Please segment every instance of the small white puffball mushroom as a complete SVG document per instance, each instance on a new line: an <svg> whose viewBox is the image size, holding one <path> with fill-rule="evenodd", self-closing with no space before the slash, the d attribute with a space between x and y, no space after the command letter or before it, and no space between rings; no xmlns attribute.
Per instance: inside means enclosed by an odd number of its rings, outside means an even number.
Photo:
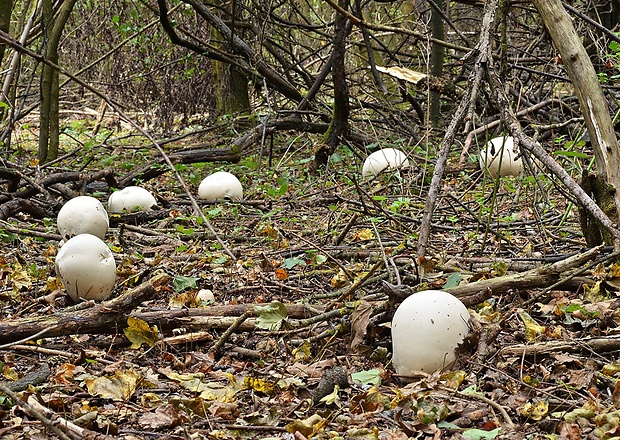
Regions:
<svg viewBox="0 0 620 440"><path fill-rule="evenodd" d="M108 207L111 213L121 213L125 211L129 213L141 211L150 211L153 206L157 204L155 197L147 190L138 186L130 186L121 190L113 192L108 199Z"/></svg>
<svg viewBox="0 0 620 440"><path fill-rule="evenodd" d="M523 163L520 157L516 158L518 151L514 152L514 139L510 136L498 137L492 139L487 143L486 147L481 150L479 158L480 167L482 171L487 171L493 178L504 177L511 175L517 177L523 168Z"/></svg>
<svg viewBox="0 0 620 440"><path fill-rule="evenodd" d="M115 285L116 277L116 265L112 252L102 240L92 234L80 234L67 241L60 249L55 260L55 270L70 297L76 302L80 299L102 301L108 297Z"/></svg>
<svg viewBox="0 0 620 440"><path fill-rule="evenodd" d="M214 294L211 289L202 289L197 293L196 297L200 302L205 304L210 305L215 303L215 299Z"/></svg>
<svg viewBox="0 0 620 440"><path fill-rule="evenodd" d="M469 332L468 322L470 317L468 310L460 300L445 291L433 290L428 290L415 293L404 300L397 309L393 317L391 330L392 334L393 354L392 362L397 374L404 375L412 375L416 371L423 371L429 373L452 364L456 359L455 350Z"/></svg>
<svg viewBox="0 0 620 440"><path fill-rule="evenodd" d="M100 201L93 197L87 196L78 196L66 202L58 213L57 220L57 226L61 236L66 240L79 234L89 233L103 239L108 229L109 225L108 214Z"/></svg>
<svg viewBox="0 0 620 440"><path fill-rule="evenodd" d="M373 177L387 169L396 169L409 167L409 162L405 153L397 149L391 148L387 148L374 152L369 155L364 162L362 170L362 177Z"/></svg>
<svg viewBox="0 0 620 440"><path fill-rule="evenodd" d="M203 179L198 188L198 194L201 199L208 200L213 200L225 198L236 199L243 199L243 189L241 184L237 177L230 173L224 171L220 171L212 174Z"/></svg>

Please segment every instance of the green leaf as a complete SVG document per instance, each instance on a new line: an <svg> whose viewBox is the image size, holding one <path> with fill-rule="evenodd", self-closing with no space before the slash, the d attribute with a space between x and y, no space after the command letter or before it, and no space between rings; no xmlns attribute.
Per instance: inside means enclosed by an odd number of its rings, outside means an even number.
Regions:
<svg viewBox="0 0 620 440"><path fill-rule="evenodd" d="M490 440L495 439L499 435L501 428L497 428L491 431L486 431L478 429L469 429L462 432L463 437L469 440L477 440L486 439Z"/></svg>
<svg viewBox="0 0 620 440"><path fill-rule="evenodd" d="M355 373L351 374L351 377L354 383L365 385L377 385L377 386L381 384L381 377L380 375L381 371L376 369L372 369L370 370L362 371Z"/></svg>
<svg viewBox="0 0 620 440"><path fill-rule="evenodd" d="M188 235L190 235L194 233L194 229L192 228L186 228L181 225L177 225L176 227L176 231L183 234Z"/></svg>
<svg viewBox="0 0 620 440"><path fill-rule="evenodd" d="M188 288L196 288L196 282L201 278L195 277L188 277L177 275L179 276L174 277L173 282L173 290L178 293Z"/></svg>
<svg viewBox="0 0 620 440"><path fill-rule="evenodd" d="M297 257L290 257L292 258L288 258L283 261L282 266L286 269L291 269L299 265L300 266L306 266L306 262L303 260Z"/></svg>
<svg viewBox="0 0 620 440"><path fill-rule="evenodd" d="M577 151L573 151L559 150L552 153L557 156L572 157L576 158L587 159L588 155L582 152Z"/></svg>
<svg viewBox="0 0 620 440"><path fill-rule="evenodd" d="M287 315L286 307L280 301L274 301L265 306L255 306L254 311L258 316L255 325L259 328L271 331L276 331L280 329L284 320L286 319Z"/></svg>
<svg viewBox="0 0 620 440"><path fill-rule="evenodd" d="M458 286L462 280L463 279L460 273L456 272L451 274L447 277L446 282L444 286L445 289Z"/></svg>
<svg viewBox="0 0 620 440"><path fill-rule="evenodd" d="M327 260L327 256L326 256L322 254L316 254L315 259L316 264L319 265L325 263Z"/></svg>

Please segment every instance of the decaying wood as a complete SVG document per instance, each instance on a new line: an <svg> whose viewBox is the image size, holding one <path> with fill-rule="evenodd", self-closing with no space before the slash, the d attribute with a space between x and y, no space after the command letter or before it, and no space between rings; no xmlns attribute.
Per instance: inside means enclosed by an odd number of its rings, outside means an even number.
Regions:
<svg viewBox="0 0 620 440"><path fill-rule="evenodd" d="M187 309L183 308L168 310L141 312L132 313L132 317L140 319L152 325L157 325L159 329L166 331L167 330L176 328L197 329L204 330L213 328L224 329L228 328L242 315L247 312L252 312L255 306L262 304L237 304L235 305L215 305L203 308L193 308ZM307 306L300 304L285 304L287 312L288 318L297 319L301 319L313 316L315 315ZM255 318L248 318L238 328L239 331L247 331L255 328ZM317 308L322 312L323 308ZM317 310L316 306L312 309Z"/></svg>
<svg viewBox="0 0 620 440"><path fill-rule="evenodd" d="M525 272L512 274L500 277L482 280L475 282L445 289L448 292L459 298L467 307L481 302L495 294L505 293L509 290L519 290L546 287L555 283L559 280L562 273L581 265L597 256L603 247L599 246L554 263L541 266Z"/></svg>
<svg viewBox="0 0 620 440"><path fill-rule="evenodd" d="M30 396L28 399L27 406L29 414L37 412L43 415L51 421L50 426L58 427L58 429L62 429L70 439L93 440L113 440L119 438L119 437L104 434L81 427L66 419L61 417L52 410L44 406L38 402L36 396Z"/></svg>
<svg viewBox="0 0 620 440"><path fill-rule="evenodd" d="M219 305L203 308L132 312L135 307L169 282L170 276L163 274L159 274L150 280L116 298L91 307L86 303L46 316L24 318L0 322L0 343L9 343L35 336L53 337L87 333L96 334L115 334L125 329L128 316L138 318L165 331L177 328L183 328L193 331L205 331L209 329L227 329L234 325L239 316L246 314L246 318L235 331L250 331L256 329L256 318L250 317L256 304ZM481 302L493 295L513 290L546 287L558 281L562 273L584 263L598 255L603 246L599 246L566 259L525 272L485 280L445 289L462 300L465 305L470 306ZM326 308L310 308L302 304L285 304L292 325L299 327L316 320L328 320L335 316L347 315L339 309L326 313Z"/></svg>
<svg viewBox="0 0 620 440"><path fill-rule="evenodd" d="M105 180L109 186L116 186L116 182L114 178L114 172L110 169L94 172L96 173L74 172L65 172L52 174L35 181L34 185L29 185L19 191L10 194L0 195L0 203L4 203L16 198L28 199L33 196L41 192L41 188L45 189L57 183L78 182L82 182L86 184L99 180Z"/></svg>
<svg viewBox="0 0 620 440"><path fill-rule="evenodd" d="M179 151L169 154L170 161L174 164L185 164L203 162L222 162L237 163L240 159L239 149L237 147L228 149L203 149L197 150L195 149ZM138 168L119 181L120 188L134 184L138 181L147 181L170 171L170 169L163 158L159 158L150 163Z"/></svg>
<svg viewBox="0 0 620 440"><path fill-rule="evenodd" d="M541 355L559 353L563 352L568 353L592 353L590 352L601 353L620 350L620 335L609 335L611 336L594 338L572 339L567 341L561 340L552 340L538 343L526 344L519 344L506 347L500 350L498 354L505 357Z"/></svg>
<svg viewBox="0 0 620 440"><path fill-rule="evenodd" d="M34 335L41 334L47 337L65 336L75 334L107 334L120 331L127 326L127 319L132 310L138 305L152 296L170 282L170 276L164 273L160 273L136 287L110 300L97 304L89 302L80 304L75 308L70 308L48 315L0 321L0 342L5 344L25 339Z"/></svg>
<svg viewBox="0 0 620 440"><path fill-rule="evenodd" d="M52 217L53 215L51 212L38 205L33 201L20 198L16 198L0 205L0 220L6 220L21 212L27 213L33 217L36 218Z"/></svg>

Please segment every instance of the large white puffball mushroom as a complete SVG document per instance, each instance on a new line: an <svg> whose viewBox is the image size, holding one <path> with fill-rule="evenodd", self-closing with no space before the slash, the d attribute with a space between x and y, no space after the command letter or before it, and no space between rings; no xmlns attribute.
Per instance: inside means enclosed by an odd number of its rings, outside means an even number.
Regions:
<svg viewBox="0 0 620 440"><path fill-rule="evenodd" d="M80 299L102 301L108 297L115 285L116 277L116 265L112 252L102 240L92 234L80 234L67 241L60 249L55 260L56 272L70 297L76 302Z"/></svg>
<svg viewBox="0 0 620 440"><path fill-rule="evenodd" d="M93 197L87 196L78 196L66 202L58 213L57 220L57 226L61 236L66 240L79 234L89 233L103 239L108 229L109 225L108 214L100 201Z"/></svg>
<svg viewBox="0 0 620 440"><path fill-rule="evenodd" d="M230 173L224 171L220 171L212 174L203 179L198 188L198 194L201 199L208 200L215 200L224 198L237 199L243 199L243 189L241 184L237 177Z"/></svg>
<svg viewBox="0 0 620 440"><path fill-rule="evenodd" d="M468 310L460 300L445 291L433 290L428 290L415 293L404 300L396 310L392 322L393 365L397 374L404 375L412 375L416 370L430 373L438 369L450 366L456 359L455 350L469 332L468 322L470 317Z"/></svg>
<svg viewBox="0 0 620 440"><path fill-rule="evenodd" d="M108 207L111 213L133 212L144 211L150 211L153 206L157 204L155 197L147 190L138 186L130 186L121 190L113 192L108 199Z"/></svg>
<svg viewBox="0 0 620 440"><path fill-rule="evenodd" d="M374 152L368 156L364 162L362 170L362 177L373 177L387 169L396 169L409 167L409 162L405 153L397 149L391 148L387 148Z"/></svg>
<svg viewBox="0 0 620 440"><path fill-rule="evenodd" d="M479 158L480 167L482 171L487 171L493 178L504 177L511 175L517 177L523 168L523 163L520 157L516 158L518 151L514 152L514 139L510 136L498 137L492 139L487 143L486 147L481 150Z"/></svg>

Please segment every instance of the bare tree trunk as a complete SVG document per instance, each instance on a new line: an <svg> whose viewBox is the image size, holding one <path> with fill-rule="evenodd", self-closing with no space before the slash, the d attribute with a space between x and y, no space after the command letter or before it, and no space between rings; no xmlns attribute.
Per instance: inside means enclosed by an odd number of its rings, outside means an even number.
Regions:
<svg viewBox="0 0 620 440"><path fill-rule="evenodd" d="M54 159L58 156L59 137L59 117L58 112L59 90L59 74L57 70L44 63L41 74L40 103L40 119L39 152L38 156L40 164ZM54 15L52 0L43 0L42 19L44 31L45 51L45 58L54 64L58 65L58 45L67 20L72 10L76 0L64 0L56 17Z"/></svg>
<svg viewBox="0 0 620 440"><path fill-rule="evenodd" d="M0 2L0 30L8 34L10 29L10 23L12 8L13 3L12 0L4 0ZM0 44L0 65L2 62L5 50L5 45Z"/></svg>
<svg viewBox="0 0 620 440"><path fill-rule="evenodd" d="M349 106L349 96L348 87L346 81L345 54L346 39L349 27L347 18L338 13L336 21L335 35L332 55L331 60L331 68L333 81L334 101L334 106L331 123L323 138L323 141L315 151L315 159L310 164L311 171L315 171L320 167L325 166L348 128ZM339 6L347 11L348 8L348 0L339 0Z"/></svg>
<svg viewBox="0 0 620 440"><path fill-rule="evenodd" d="M598 77L583 45L572 24L570 17L563 7L561 0L533 0L550 35L561 56L564 65L577 95L594 151L597 170L596 177L599 181L598 191L593 193L593 197L604 212L617 227L619 221L620 203L620 152L613 128L608 106L599 83ZM607 243L614 242L616 249L620 249L620 240L614 240L613 235L618 235L607 231L602 231Z"/></svg>
<svg viewBox="0 0 620 440"><path fill-rule="evenodd" d="M214 60L213 65L216 92L215 95L217 112L219 116L242 113L248 113L250 109L250 105L248 89L248 80L246 75L236 66L228 63ZM234 52L234 45L232 39L236 29L234 25L235 21L239 19L234 0L227 5L224 1L220 3L219 8L229 13L230 21L231 38L229 39L213 28L211 33L215 40L223 40L219 48L224 52L229 53Z"/></svg>
<svg viewBox="0 0 620 440"><path fill-rule="evenodd" d="M444 10L444 0L434 0L437 8L433 7L431 19L432 37L438 40L445 40L445 31L443 17L439 10ZM442 76L443 70L445 47L434 42L431 48L431 74L438 78ZM438 127L440 116L440 106L441 92L430 90L430 102L429 111L430 121L433 127Z"/></svg>

